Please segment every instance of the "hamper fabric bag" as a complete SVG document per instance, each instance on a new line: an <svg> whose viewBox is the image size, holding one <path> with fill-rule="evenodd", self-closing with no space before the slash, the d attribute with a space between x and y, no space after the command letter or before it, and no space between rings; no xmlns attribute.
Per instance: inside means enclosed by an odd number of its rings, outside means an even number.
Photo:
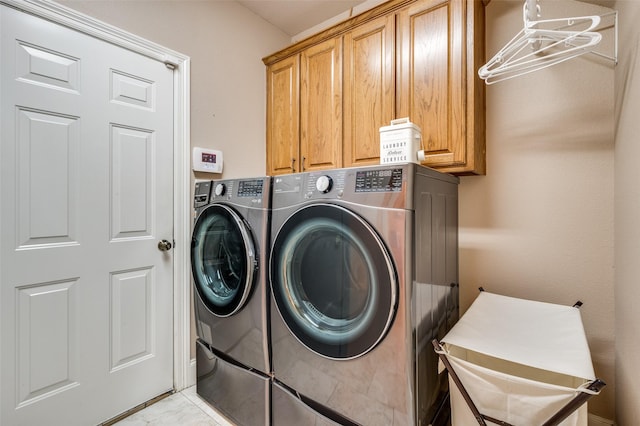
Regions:
<svg viewBox="0 0 640 426"><path fill-rule="evenodd" d="M441 367L446 367L449 373L452 414L452 426L466 426L488 422L521 426L535 426L557 424L565 426L586 426L588 418L586 400L600 391L605 383L595 377L590 354L578 306L566 306L509 297L481 291L478 297L458 322L440 342L433 341L441 360Z"/></svg>

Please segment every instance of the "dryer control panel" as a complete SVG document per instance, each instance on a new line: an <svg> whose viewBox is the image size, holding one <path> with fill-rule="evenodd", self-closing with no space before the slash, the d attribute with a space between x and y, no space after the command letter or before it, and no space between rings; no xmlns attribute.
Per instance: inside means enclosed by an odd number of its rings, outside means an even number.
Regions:
<svg viewBox="0 0 640 426"><path fill-rule="evenodd" d="M355 192L397 192L402 190L403 174L403 168L391 168L387 169L376 169L356 171Z"/></svg>

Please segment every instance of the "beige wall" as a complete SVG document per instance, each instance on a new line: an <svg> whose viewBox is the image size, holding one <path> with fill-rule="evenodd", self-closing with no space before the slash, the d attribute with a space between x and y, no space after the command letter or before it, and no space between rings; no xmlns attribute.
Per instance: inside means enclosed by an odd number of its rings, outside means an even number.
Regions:
<svg viewBox="0 0 640 426"><path fill-rule="evenodd" d="M601 395L590 401L590 411L603 418L614 419L614 166L614 69L611 63L590 55L529 75L487 87L487 176L462 177L460 188L460 247L461 303L464 311L475 298L479 286L497 293L563 304L585 303L581 309L597 375L609 383ZM260 58L289 44L287 36L233 2L221 1L63 1L64 4L192 57L191 102L192 145L222 149L225 155L225 178L265 173L265 72ZM493 0L487 8L487 55L491 56L522 28L522 0ZM625 317L618 316L618 321L635 320L636 328L626 330L628 341L618 361L631 372L638 371L638 346L638 316L632 308L633 298L618 303L626 303ZM540 0L544 18L602 12L602 8L570 0ZM638 418L637 392L624 396L628 389L638 384L629 378L617 378L625 384L617 394L627 401L626 419ZM634 259L628 255L627 286L617 286L637 295L637 286L633 287ZM630 115L619 126L626 129L630 140L640 121ZM632 232L640 201L633 208L624 218ZM631 180L626 184L633 192L637 186ZM605 46L612 38L605 33ZM639 148L628 147L631 155Z"/></svg>
<svg viewBox="0 0 640 426"><path fill-rule="evenodd" d="M616 70L616 111L615 194L615 279L616 380L617 390L616 397L616 418L619 425L634 425L640 422L640 309L637 304L640 299L640 213L640 168L637 163L640 158L640 28L640 1L618 0L615 5L620 15L620 62Z"/></svg>
<svg viewBox="0 0 640 426"><path fill-rule="evenodd" d="M288 36L234 1L222 0L165 1L159 0L96 0L86 1L66 0L59 3L191 57L191 147L202 147L222 150L224 154L223 178L257 176L266 174L265 136L266 132L266 72L261 58L288 45L291 40ZM195 177L200 180L220 176L198 173Z"/></svg>
<svg viewBox="0 0 640 426"><path fill-rule="evenodd" d="M487 86L487 175L482 177L463 177L460 186L460 280L462 310L466 309L477 295L479 286L496 293L568 305L580 300L584 302L581 312L597 375L609 383L602 394L589 402L589 410L602 418L613 419L614 375L613 208L614 185L613 178L614 141L613 130L613 100L614 66L591 55L582 57L524 76ZM487 7L487 59L495 54L522 28L522 1L493 0ZM577 16L604 11L600 7L572 1L540 0L542 18ZM604 44L612 38L605 34Z"/></svg>

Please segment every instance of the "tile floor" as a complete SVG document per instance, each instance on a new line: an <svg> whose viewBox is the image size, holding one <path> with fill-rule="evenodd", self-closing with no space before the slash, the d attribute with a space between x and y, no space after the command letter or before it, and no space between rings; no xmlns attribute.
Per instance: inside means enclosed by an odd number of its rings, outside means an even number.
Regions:
<svg viewBox="0 0 640 426"><path fill-rule="evenodd" d="M174 426L178 425L183 426L233 426L233 423L230 422L204 402L197 394L195 385L182 391L171 395L115 423L114 426Z"/></svg>

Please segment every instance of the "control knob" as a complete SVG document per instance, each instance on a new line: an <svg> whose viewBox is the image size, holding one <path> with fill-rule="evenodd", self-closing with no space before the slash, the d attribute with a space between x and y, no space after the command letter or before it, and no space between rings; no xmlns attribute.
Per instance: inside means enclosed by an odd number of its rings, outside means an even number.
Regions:
<svg viewBox="0 0 640 426"><path fill-rule="evenodd" d="M216 196L223 196L226 190L226 186L222 183L218 183L215 187L214 191Z"/></svg>
<svg viewBox="0 0 640 426"><path fill-rule="evenodd" d="M331 177L324 175L318 178L316 182L316 189L320 192L324 193L328 193L331 190L333 182Z"/></svg>

